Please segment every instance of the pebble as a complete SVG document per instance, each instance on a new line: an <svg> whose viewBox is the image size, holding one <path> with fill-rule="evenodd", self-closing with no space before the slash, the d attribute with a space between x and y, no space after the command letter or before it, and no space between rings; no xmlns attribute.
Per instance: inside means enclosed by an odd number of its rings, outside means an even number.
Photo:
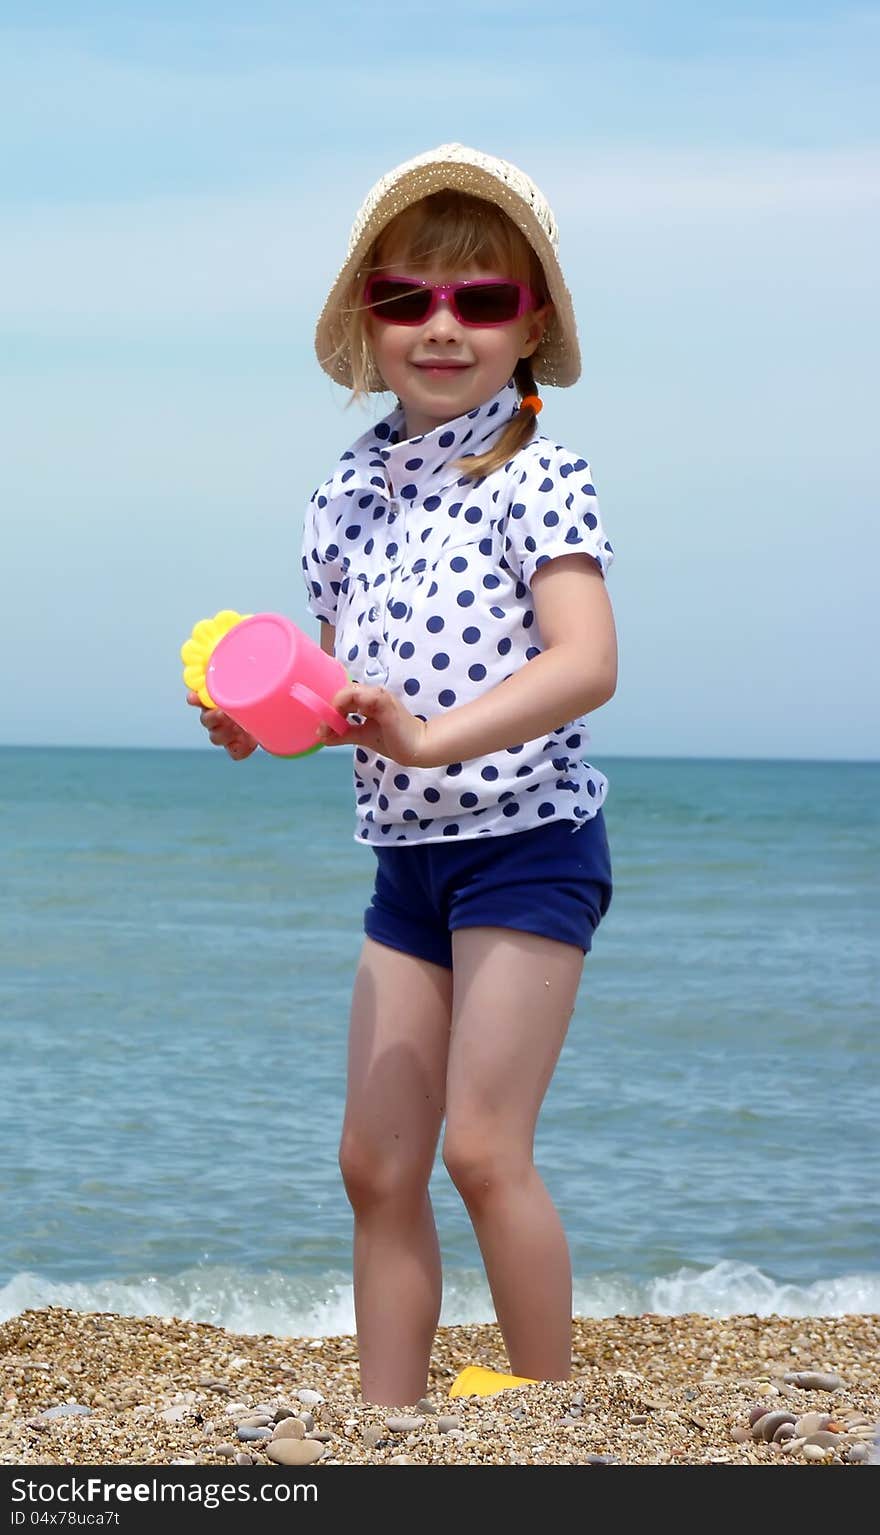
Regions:
<svg viewBox="0 0 880 1535"><path fill-rule="evenodd" d="M840 1388L844 1383L838 1374L832 1372L826 1373L810 1371L788 1372L784 1378L786 1382L794 1385L803 1390L811 1390L822 1391L831 1393Z"/></svg>
<svg viewBox="0 0 880 1535"><path fill-rule="evenodd" d="M252 1455L243 1451L237 1451L234 1455L234 1460L237 1465L244 1466L250 1466L254 1464L254 1459Z"/></svg>
<svg viewBox="0 0 880 1535"><path fill-rule="evenodd" d="M820 1446L811 1444L808 1444L803 1447L802 1454L804 1459L817 1462L827 1460L829 1452Z"/></svg>
<svg viewBox="0 0 880 1535"><path fill-rule="evenodd" d="M43 1421L51 1421L72 1416L83 1416L90 1415L91 1407L76 1402L54 1406L41 1413L40 1416Z"/></svg>
<svg viewBox="0 0 880 1535"><path fill-rule="evenodd" d="M361 1438L366 1448L372 1450L378 1447L385 1437L385 1431L380 1427L376 1425L367 1425L362 1431Z"/></svg>
<svg viewBox="0 0 880 1535"><path fill-rule="evenodd" d="M794 1425L789 1420L780 1424L772 1436L772 1443L781 1444L790 1439L796 1437L796 1430Z"/></svg>
<svg viewBox="0 0 880 1535"><path fill-rule="evenodd" d="M254 1442L268 1440L272 1438L272 1430L265 1426L253 1426L246 1425L238 1427L237 1432L238 1440L246 1442Z"/></svg>
<svg viewBox="0 0 880 1535"><path fill-rule="evenodd" d="M393 1433L402 1433L414 1431L424 1424L423 1416L401 1415L387 1418L385 1424L386 1428Z"/></svg>
<svg viewBox="0 0 880 1535"><path fill-rule="evenodd" d="M236 1447L232 1443L224 1442L216 1447L215 1453L230 1459L236 1457L237 1453Z"/></svg>
<svg viewBox="0 0 880 1535"><path fill-rule="evenodd" d="M297 1400L304 1405L309 1406L315 1406L324 1403L324 1396L319 1392L310 1388L301 1388L296 1393Z"/></svg>
<svg viewBox="0 0 880 1535"><path fill-rule="evenodd" d="M272 1434L273 1442L281 1438L292 1438L301 1439L305 1438L306 1432L305 1426L301 1419L291 1416L283 1419L277 1423Z"/></svg>
<svg viewBox="0 0 880 1535"><path fill-rule="evenodd" d="M320 1443L310 1439L283 1438L269 1442L265 1448L269 1458L280 1465L301 1466L311 1464L320 1459L324 1453L324 1446Z"/></svg>
<svg viewBox="0 0 880 1535"><path fill-rule="evenodd" d="M451 1415L440 1415L437 1420L437 1427L440 1433L445 1434L460 1428L460 1420L457 1416Z"/></svg>
<svg viewBox="0 0 880 1535"><path fill-rule="evenodd" d="M851 1464L864 1463L868 1461L870 1452L869 1447L863 1443L858 1443L849 1447L844 1454L844 1460Z"/></svg>
<svg viewBox="0 0 880 1535"><path fill-rule="evenodd" d="M766 1442L770 1442L777 1429L784 1424L795 1425L795 1415L784 1409L780 1409L769 1412L759 1419L753 1431L753 1437L762 1439Z"/></svg>
<svg viewBox="0 0 880 1535"><path fill-rule="evenodd" d="M816 1412L811 1412L797 1419L796 1424L796 1434L804 1437L827 1427L830 1420L827 1415Z"/></svg>

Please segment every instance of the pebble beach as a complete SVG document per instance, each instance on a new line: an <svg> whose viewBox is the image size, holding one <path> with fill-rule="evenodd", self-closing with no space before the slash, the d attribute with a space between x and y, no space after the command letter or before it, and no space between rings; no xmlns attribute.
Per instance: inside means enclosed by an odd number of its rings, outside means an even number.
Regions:
<svg viewBox="0 0 880 1535"><path fill-rule="evenodd" d="M296 1338L235 1333L213 1325L166 1317L139 1317L49 1307L24 1311L0 1325L0 1463L18 1465L225 1465L456 1464L516 1465L621 1464L865 1465L878 1458L874 1440L880 1417L880 1315L805 1318L649 1314L574 1320L572 1380L508 1389L489 1397L448 1397L452 1381L470 1363L503 1372L508 1368L499 1330L494 1324L441 1327L436 1335L427 1394L421 1401L385 1408L360 1401L355 1339L349 1336Z"/></svg>

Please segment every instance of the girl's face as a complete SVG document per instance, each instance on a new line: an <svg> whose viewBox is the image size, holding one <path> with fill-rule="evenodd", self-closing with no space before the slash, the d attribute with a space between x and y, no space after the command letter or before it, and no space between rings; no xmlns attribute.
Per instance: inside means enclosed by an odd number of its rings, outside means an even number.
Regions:
<svg viewBox="0 0 880 1535"><path fill-rule="evenodd" d="M370 312L367 317L367 335L373 358L387 388L398 395L404 410L408 437L425 434L487 401L509 381L519 359L532 355L540 342L551 310L549 304L505 325L483 328L462 325L444 300L420 326L397 325L379 320ZM414 273L404 264L394 268L401 275L416 275L427 282L439 284L481 278L504 278L504 273L478 265L453 271L431 267Z"/></svg>

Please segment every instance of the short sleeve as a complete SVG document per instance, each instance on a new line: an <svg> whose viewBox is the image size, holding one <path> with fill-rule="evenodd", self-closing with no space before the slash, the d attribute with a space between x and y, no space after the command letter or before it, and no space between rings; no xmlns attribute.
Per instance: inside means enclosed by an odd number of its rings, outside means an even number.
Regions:
<svg viewBox="0 0 880 1535"><path fill-rule="evenodd" d="M339 589L344 575L339 547L335 539L336 530L335 521L329 512L330 488L329 482L317 489L307 507L304 523L302 550L302 565L309 609L319 619L331 624L336 622Z"/></svg>
<svg viewBox="0 0 880 1535"><path fill-rule="evenodd" d="M549 560L572 553L585 553L593 558L605 577L615 554L602 526L597 498L588 460L540 438L517 456L511 467L513 482L510 492L506 526L505 554L516 575L529 585L537 570Z"/></svg>

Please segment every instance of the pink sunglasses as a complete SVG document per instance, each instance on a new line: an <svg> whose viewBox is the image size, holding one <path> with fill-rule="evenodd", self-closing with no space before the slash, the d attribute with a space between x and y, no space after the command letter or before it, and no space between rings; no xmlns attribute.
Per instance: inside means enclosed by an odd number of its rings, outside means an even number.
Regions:
<svg viewBox="0 0 880 1535"><path fill-rule="evenodd" d="M365 289L365 302L379 320L397 325L416 326L425 322L436 310L440 302L447 302L455 318L464 326L486 328L508 324L539 305L539 300L528 286L517 281L497 279L477 279L449 284L432 284L414 277L373 275L368 279Z"/></svg>

